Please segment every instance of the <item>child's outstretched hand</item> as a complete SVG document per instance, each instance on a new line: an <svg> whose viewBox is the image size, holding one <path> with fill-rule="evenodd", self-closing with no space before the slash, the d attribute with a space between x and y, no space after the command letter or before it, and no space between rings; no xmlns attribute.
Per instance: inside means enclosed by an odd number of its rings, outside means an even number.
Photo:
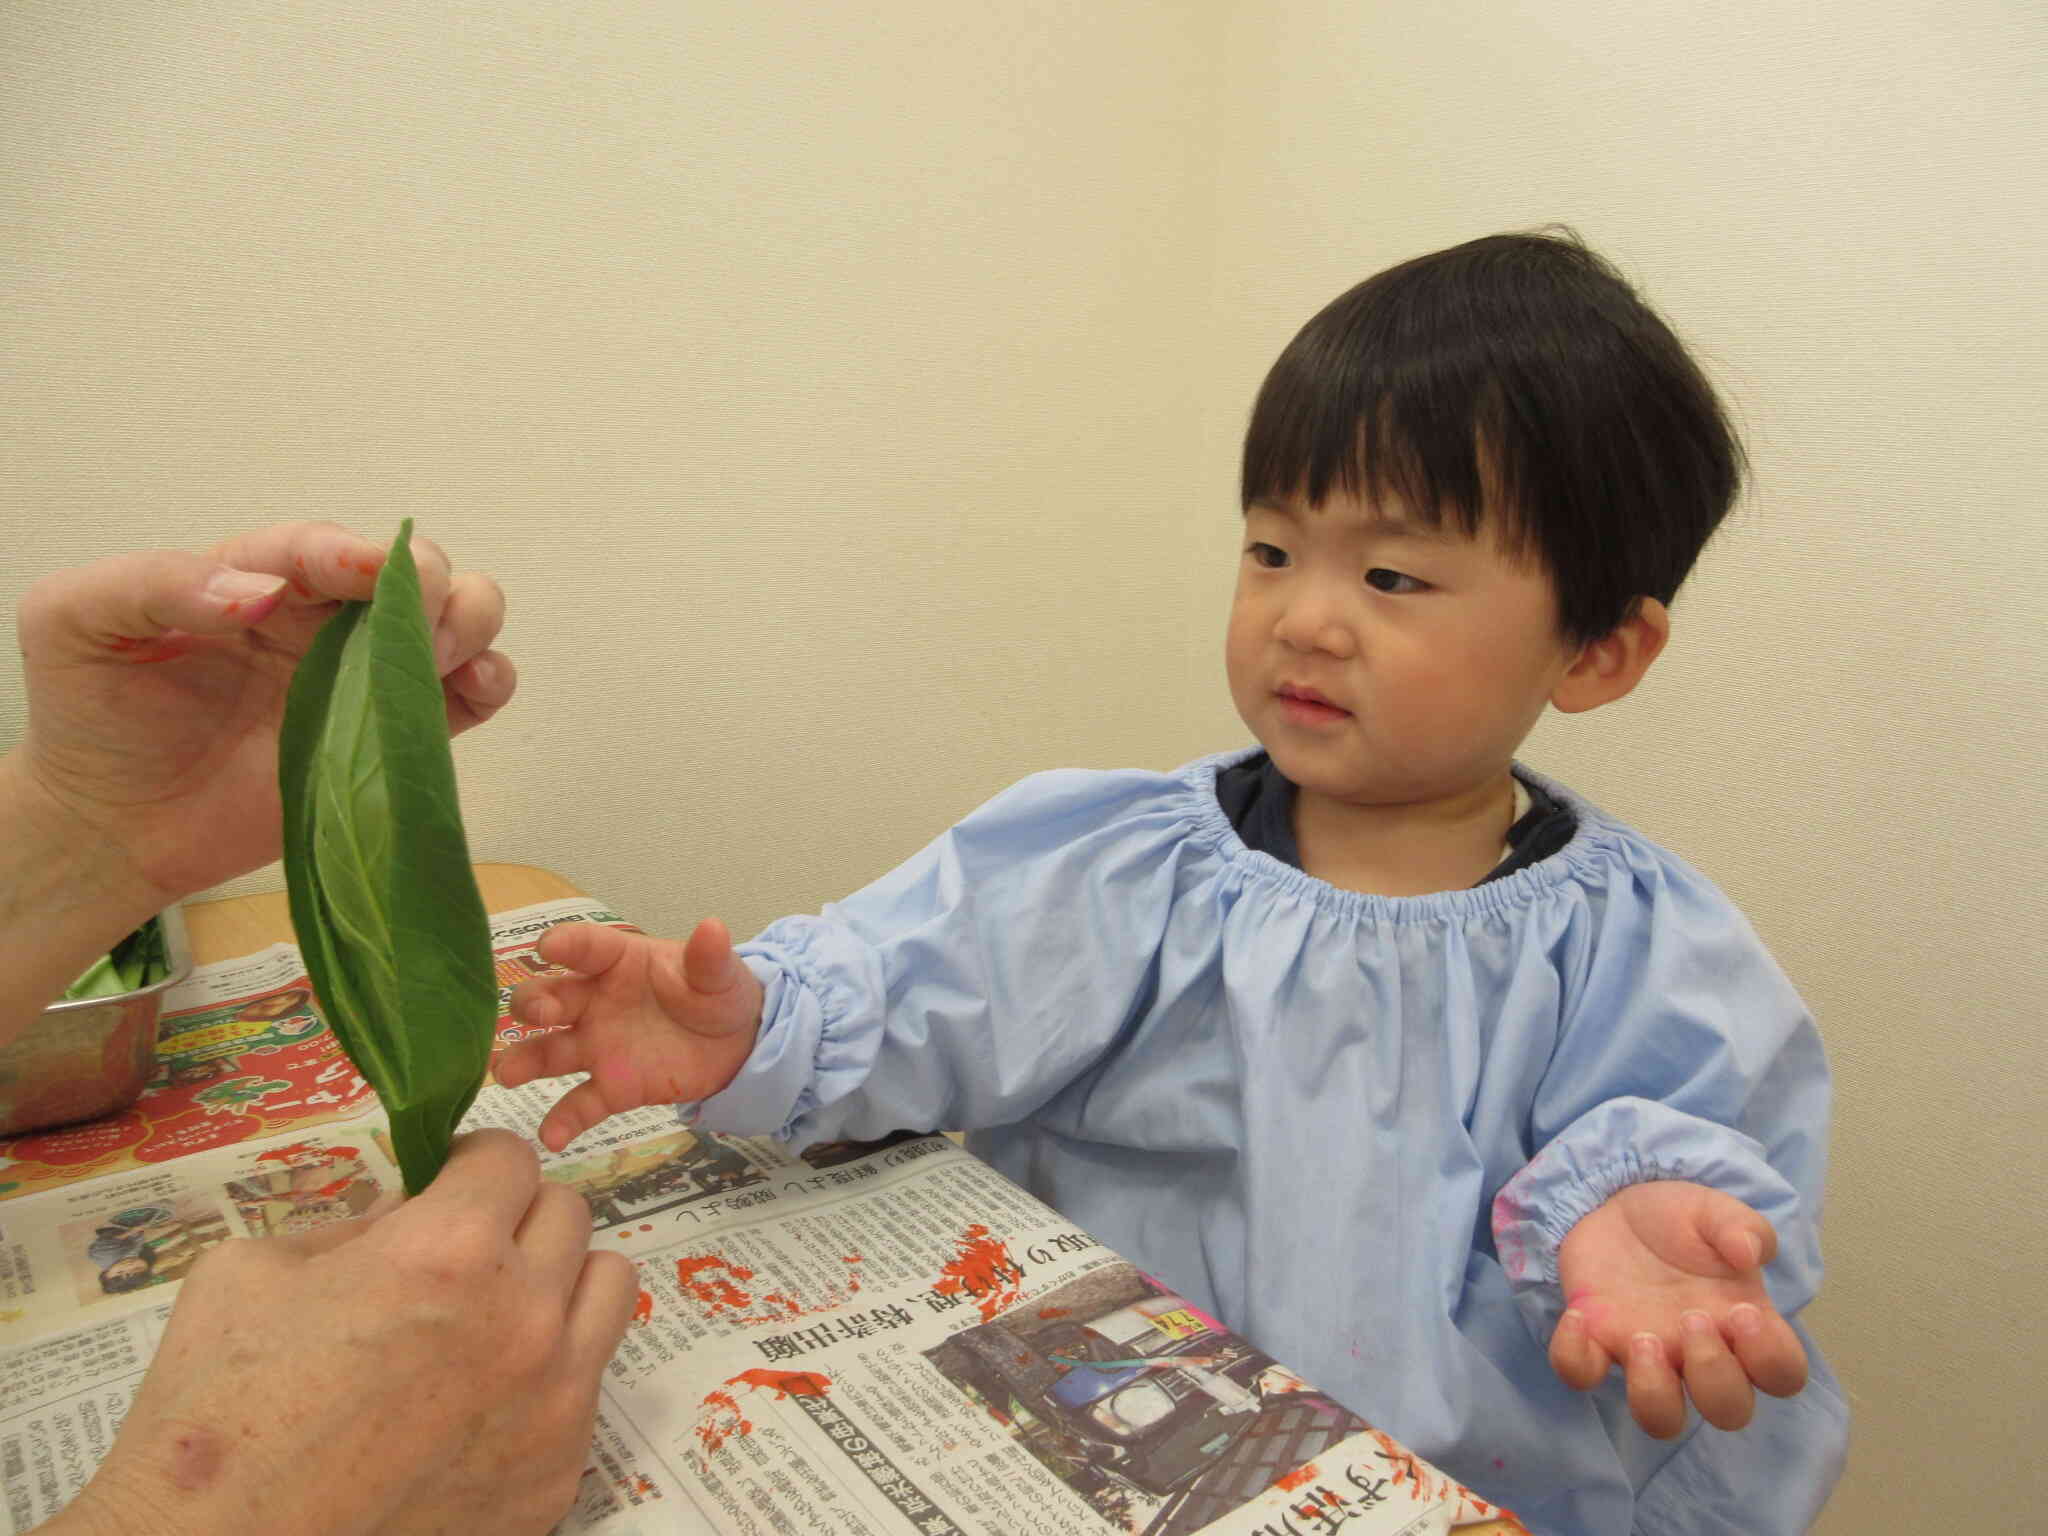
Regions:
<svg viewBox="0 0 2048 1536"><path fill-rule="evenodd" d="M514 1088L537 1078L587 1072L591 1076L557 1101L540 1126L540 1140L556 1153L608 1116L639 1106L705 1099L730 1084L754 1047L764 996L760 983L734 953L728 931L717 919L705 919L686 942L656 939L595 923L563 923L546 932L536 949L541 959L575 974L523 983L514 992L510 1011L522 1024L556 1031L517 1042L497 1056L492 1071L498 1083Z"/></svg>
<svg viewBox="0 0 2048 1536"><path fill-rule="evenodd" d="M1787 1321L1774 1310L1762 1283L1762 1266L1776 1254L1776 1235L1769 1222L1741 1201L1716 1190L1683 1180L1632 1184L1576 1223L1559 1250L1559 1276L1567 1308L1551 1342L1549 1358L1561 1380L1588 1391L1604 1380L1612 1364L1624 1365L1630 1413L1646 1432L1659 1439L1673 1438L1684 1428L1688 1394L1708 1423L1722 1429L1742 1429L1754 1414L1755 1388L1783 1398L1803 1389L1807 1373L1806 1353Z"/></svg>

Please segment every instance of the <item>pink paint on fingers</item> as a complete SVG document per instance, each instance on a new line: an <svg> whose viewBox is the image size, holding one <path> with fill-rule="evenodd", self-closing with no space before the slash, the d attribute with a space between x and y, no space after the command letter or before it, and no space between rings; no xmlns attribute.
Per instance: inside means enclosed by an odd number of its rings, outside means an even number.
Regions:
<svg viewBox="0 0 2048 1536"><path fill-rule="evenodd" d="M1583 1288L1568 1295L1565 1299L1566 1308L1577 1313L1589 1327L1595 1326L1612 1312L1611 1306L1599 1299L1595 1293L1589 1289Z"/></svg>

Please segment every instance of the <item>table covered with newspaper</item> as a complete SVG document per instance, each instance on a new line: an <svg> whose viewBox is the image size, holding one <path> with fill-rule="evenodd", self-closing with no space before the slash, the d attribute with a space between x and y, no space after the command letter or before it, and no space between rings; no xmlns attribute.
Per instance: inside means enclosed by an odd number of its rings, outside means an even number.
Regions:
<svg viewBox="0 0 2048 1536"><path fill-rule="evenodd" d="M1522 1528L942 1136L904 1134L881 1143L817 1145L796 1156L772 1141L695 1133L664 1108L616 1116L543 1165L590 1204L597 1243L632 1257L641 1278L635 1318L607 1369L588 1466L563 1533L878 1536L1315 1536L1437 1536L1454 1528ZM296 950L285 944L202 967L167 999L155 1078L137 1105L113 1118L0 1142L0 1529L27 1532L69 1501L104 1455L160 1338L180 1281L210 1246L351 1219L400 1183L375 1098L323 1025ZM503 1042L522 1033L501 1008L519 979L548 973L533 947L547 926L576 919L625 924L599 901L553 901L494 915ZM487 1083L465 1123L531 1133L565 1084L550 1080L511 1090Z"/></svg>

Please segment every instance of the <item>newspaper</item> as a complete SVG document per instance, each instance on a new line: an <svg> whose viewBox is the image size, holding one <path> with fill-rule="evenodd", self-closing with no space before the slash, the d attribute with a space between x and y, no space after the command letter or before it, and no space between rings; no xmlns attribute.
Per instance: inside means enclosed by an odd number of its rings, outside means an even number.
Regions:
<svg viewBox="0 0 2048 1536"><path fill-rule="evenodd" d="M636 1313L603 1381L589 1463L561 1533L871 1536L1316 1536L1433 1536L1488 1520L1523 1529L942 1136L903 1134L880 1143L815 1145L798 1157L772 1141L696 1133L665 1107L615 1117L543 1163L545 1175L579 1189L592 1211L595 1243L629 1255L640 1274ZM295 949L281 946L202 968L168 998L155 1081L129 1112L81 1127L0 1141L0 1484L6 1533L29 1531L72 1498L105 1454L159 1341L181 1280L211 1246L355 1217L400 1180L377 1102L321 1022ZM504 1042L523 1032L502 1010L518 980L549 972L533 951L540 933L562 920L625 923L597 901L570 899L493 916ZM508 1089L487 1083L465 1123L532 1133L565 1080Z"/></svg>

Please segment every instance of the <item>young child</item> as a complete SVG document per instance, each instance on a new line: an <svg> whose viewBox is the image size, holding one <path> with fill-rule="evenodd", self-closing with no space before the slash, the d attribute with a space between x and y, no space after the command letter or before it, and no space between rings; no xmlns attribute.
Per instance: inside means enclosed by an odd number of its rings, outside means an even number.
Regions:
<svg viewBox="0 0 2048 1536"><path fill-rule="evenodd" d="M1231 696L1257 743L1168 773L1062 771L1033 776L988 803L900 868L818 915L783 918L736 952L715 919L680 944L583 924L552 930L540 952L576 974L523 987L514 1009L529 1024L569 1026L506 1051L502 1082L587 1071L542 1127L556 1149L609 1114L647 1103L697 1100L700 1127L813 1141L942 1126L1075 1221L1540 1533L1803 1532L1840 1473L1848 1416L1839 1389L1790 1317L1815 1295L1830 1081L1809 1014L1742 917L1700 873L1513 756L1545 707L1583 712L1630 693L1666 643L1667 605L1737 492L1742 456L1710 388L1670 331L1600 259L1569 238L1502 235L1415 259L1368 280L1317 314L1281 355L1256 399L1243 458L1245 541L1226 645Z"/></svg>

